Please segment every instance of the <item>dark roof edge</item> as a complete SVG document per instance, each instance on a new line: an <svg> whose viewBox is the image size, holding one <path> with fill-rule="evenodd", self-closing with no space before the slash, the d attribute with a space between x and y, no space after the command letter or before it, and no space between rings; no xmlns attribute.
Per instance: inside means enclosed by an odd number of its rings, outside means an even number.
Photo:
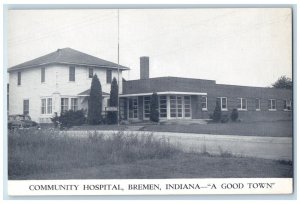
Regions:
<svg viewBox="0 0 300 204"><path fill-rule="evenodd" d="M160 79L166 78L167 79L175 78L179 79L194 80L199 80L206 81L215 82L213 83L217 82L215 80L205 79L194 78L182 77L168 76L164 76L162 77L154 77L146 79L138 79L130 80L126 80L126 82L141 81L145 80Z"/></svg>
<svg viewBox="0 0 300 204"><path fill-rule="evenodd" d="M254 86L239 85L227 84L220 84L216 83L216 86L223 86L232 87L236 87L251 88L259 88L270 89L274 90L272 89L281 90L288 90L293 91L289 89L283 89L272 87L268 87Z"/></svg>
<svg viewBox="0 0 300 204"><path fill-rule="evenodd" d="M19 70L31 68L35 68L41 66L57 64L70 65L74 65L85 66L90 67L103 68L118 69L118 66L102 66L91 64L83 64L68 62L51 62L47 63L43 63L29 66L17 67L20 65L18 65L8 68L8 72ZM119 69L124 70L130 70L130 68L129 67L121 66L120 64Z"/></svg>

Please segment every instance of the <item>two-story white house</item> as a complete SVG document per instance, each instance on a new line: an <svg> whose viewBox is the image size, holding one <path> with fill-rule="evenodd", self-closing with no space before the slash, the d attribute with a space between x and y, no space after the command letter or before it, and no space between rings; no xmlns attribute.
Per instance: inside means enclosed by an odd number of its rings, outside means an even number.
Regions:
<svg viewBox="0 0 300 204"><path fill-rule="evenodd" d="M103 110L105 110L109 96L112 80L115 76L118 80L118 64L101 59L75 50L70 48L64 48L38 58L23 63L15 66L8 69L9 75L9 114L29 114L33 120L42 123L49 123L51 118L56 113L59 115L62 111L72 109L72 110L87 109L87 99L93 75L97 74L102 87L103 103ZM130 69L120 65L119 68L119 78L120 80L119 89L120 95L122 92L122 71Z"/></svg>

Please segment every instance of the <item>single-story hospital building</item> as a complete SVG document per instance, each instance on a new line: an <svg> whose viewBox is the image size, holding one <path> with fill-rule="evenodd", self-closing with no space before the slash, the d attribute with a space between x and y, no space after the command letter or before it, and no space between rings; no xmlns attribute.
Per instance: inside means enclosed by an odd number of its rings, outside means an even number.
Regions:
<svg viewBox="0 0 300 204"><path fill-rule="evenodd" d="M217 99L220 103L222 112L229 115L234 108L237 108L241 119L254 121L271 120L290 120L292 117L292 91L284 89L217 84L215 80L208 80L177 77L166 77L150 78L149 57L140 57L140 79L136 80L120 80L119 89L121 119L134 121L149 120L150 110L150 98L154 91L159 95L159 114L160 120L183 119L207 119L213 112L215 108ZM112 78L118 76L118 65L114 63L80 52L70 48L63 48L43 56L7 69L9 73L9 114L27 114L31 116L33 120L43 123L48 123L55 113L59 114L64 111L70 109L74 110L87 109L87 104L92 76L96 73L102 85L103 99L103 110L106 110L109 98L110 89ZM122 72L130 68L120 65L119 68L120 79L122 79Z"/></svg>

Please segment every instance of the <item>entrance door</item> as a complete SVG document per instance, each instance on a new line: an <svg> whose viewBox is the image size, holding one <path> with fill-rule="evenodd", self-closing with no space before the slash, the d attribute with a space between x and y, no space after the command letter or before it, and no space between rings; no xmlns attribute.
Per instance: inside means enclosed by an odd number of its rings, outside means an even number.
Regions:
<svg viewBox="0 0 300 204"><path fill-rule="evenodd" d="M136 98L129 98L128 108L129 110L129 119L137 119L138 117L138 99Z"/></svg>

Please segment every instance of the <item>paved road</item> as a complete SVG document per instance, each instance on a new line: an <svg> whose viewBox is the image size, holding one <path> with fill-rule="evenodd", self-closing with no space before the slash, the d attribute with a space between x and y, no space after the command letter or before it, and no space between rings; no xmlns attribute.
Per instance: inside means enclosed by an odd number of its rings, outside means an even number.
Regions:
<svg viewBox="0 0 300 204"><path fill-rule="evenodd" d="M213 154L217 154L228 153L239 156L247 156L261 158L281 160L292 160L292 138L288 137L270 137L248 136L219 135L203 134L182 133L160 132L129 131L125 131L125 134L138 134L141 136L152 134L155 138L165 140L187 152L201 152L199 153L207 152ZM85 137L88 135L87 131L67 131L70 136L74 136ZM112 135L115 131L96 131L105 135Z"/></svg>

